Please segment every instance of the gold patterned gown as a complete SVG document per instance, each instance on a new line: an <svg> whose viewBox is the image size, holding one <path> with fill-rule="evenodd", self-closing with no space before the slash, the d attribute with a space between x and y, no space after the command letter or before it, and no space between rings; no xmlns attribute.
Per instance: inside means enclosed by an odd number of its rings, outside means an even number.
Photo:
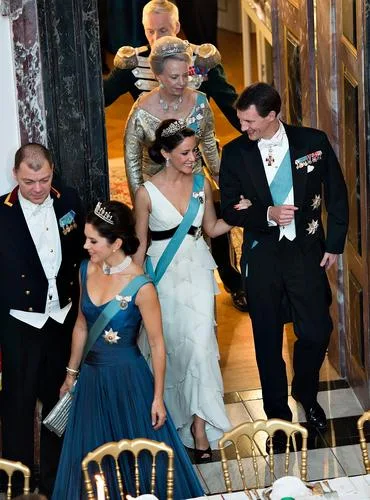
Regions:
<svg viewBox="0 0 370 500"><path fill-rule="evenodd" d="M124 149L126 174L132 199L135 192L145 181L160 170L163 166L153 162L149 157L148 152L148 147L155 141L155 132L162 120L140 107L140 96L132 108L127 121L124 140ZM193 91L197 94L195 104L189 114L184 120L189 128L192 128L200 139L199 148L206 164L211 173L215 175L219 174L219 168L220 162L215 139L214 128L214 119L213 114L205 94L199 91ZM198 172L202 170L202 161L200 156L193 171ZM170 113L168 118L171 118Z"/></svg>

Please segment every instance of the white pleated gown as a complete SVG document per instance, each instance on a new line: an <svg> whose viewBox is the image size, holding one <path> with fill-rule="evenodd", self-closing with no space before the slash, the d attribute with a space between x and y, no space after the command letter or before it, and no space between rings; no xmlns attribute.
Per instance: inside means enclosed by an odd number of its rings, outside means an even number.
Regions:
<svg viewBox="0 0 370 500"><path fill-rule="evenodd" d="M203 237L196 240L193 236L187 234L157 287L162 312L163 330L167 353L165 385L165 402L182 439L183 443L188 447L195 447L189 430L194 414L206 420L206 430L208 439L212 447L216 447L218 439L232 427L226 415L223 399L223 384L219 364L219 351L215 333L214 296L219 291L214 276L215 262ZM149 218L149 226L151 231L164 231L180 225L183 217L171 203L151 182L147 180L144 184L151 199L152 211ZM169 240L152 241L147 253L151 258L154 270ZM141 349L150 365L150 353L145 334L141 334L139 344ZM199 210L193 223L194 226L201 226L204 212L204 204L200 204Z"/></svg>

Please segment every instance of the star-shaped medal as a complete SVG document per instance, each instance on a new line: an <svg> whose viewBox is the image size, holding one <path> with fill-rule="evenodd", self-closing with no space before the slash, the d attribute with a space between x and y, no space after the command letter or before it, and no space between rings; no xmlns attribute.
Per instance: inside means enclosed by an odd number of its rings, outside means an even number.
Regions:
<svg viewBox="0 0 370 500"><path fill-rule="evenodd" d="M319 208L321 204L321 196L318 194L317 196L316 194L312 200L312 202L311 206L314 210Z"/></svg>
<svg viewBox="0 0 370 500"><path fill-rule="evenodd" d="M117 344L118 341L121 337L118 336L118 331L113 331L111 327L110 330L105 330L104 334L103 336L105 341L110 344Z"/></svg>
<svg viewBox="0 0 370 500"><path fill-rule="evenodd" d="M308 224L308 228L307 226L306 231L308 231L308 234L311 235L315 234L319 226L318 220L313 220L309 223Z"/></svg>

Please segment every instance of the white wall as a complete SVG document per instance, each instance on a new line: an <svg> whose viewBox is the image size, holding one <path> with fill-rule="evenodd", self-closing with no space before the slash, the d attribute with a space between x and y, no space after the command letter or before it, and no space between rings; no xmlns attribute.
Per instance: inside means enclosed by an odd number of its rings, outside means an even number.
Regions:
<svg viewBox="0 0 370 500"><path fill-rule="evenodd" d="M15 152L20 145L20 136L19 131L15 79L12 52L12 40L10 22L9 18L0 15L0 66L1 70L0 85L0 195L6 193L13 187L15 183L12 177L11 170L13 166L14 156Z"/></svg>

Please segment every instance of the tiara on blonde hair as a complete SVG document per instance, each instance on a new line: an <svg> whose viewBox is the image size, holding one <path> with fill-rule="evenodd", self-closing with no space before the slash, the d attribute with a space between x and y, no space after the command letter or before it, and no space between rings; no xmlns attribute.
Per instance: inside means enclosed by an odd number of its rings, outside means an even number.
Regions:
<svg viewBox="0 0 370 500"><path fill-rule="evenodd" d="M179 120L179 121L172 122L171 124L164 129L163 129L161 133L161 137L168 137L173 135L177 133L186 128L186 124L184 122Z"/></svg>
<svg viewBox="0 0 370 500"><path fill-rule="evenodd" d="M164 58L175 55L180 54L187 53L190 57L194 54L191 46L189 42L173 36L165 36L158 39L153 45L151 49L151 57L160 57Z"/></svg>
<svg viewBox="0 0 370 500"><path fill-rule="evenodd" d="M96 215L104 221L112 225L114 224L113 219L111 212L104 210L106 209L102 207L102 203L100 202L98 202L95 207L94 212Z"/></svg>

